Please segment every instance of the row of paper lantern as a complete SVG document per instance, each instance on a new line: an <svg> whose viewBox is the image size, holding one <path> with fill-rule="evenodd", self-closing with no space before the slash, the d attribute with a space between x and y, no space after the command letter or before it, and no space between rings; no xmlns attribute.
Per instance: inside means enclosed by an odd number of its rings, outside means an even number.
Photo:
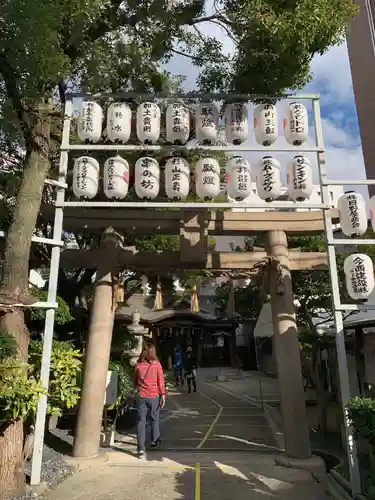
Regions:
<svg viewBox="0 0 375 500"><path fill-rule="evenodd" d="M368 219L366 202L363 196L359 193L352 191L346 191L338 200L338 208L340 224L342 231L345 235L350 237L361 236L367 231L368 225ZM372 227L375 231L375 222L374 218L375 210L375 195L369 201L369 210Z"/></svg>
<svg viewBox="0 0 375 500"><path fill-rule="evenodd" d="M78 198L93 199L99 191L100 165L94 157L83 156L75 160L73 170L73 193ZM130 167L128 162L119 155L106 160L104 165L103 186L105 196L110 199L124 199L128 193L130 178ZM287 185L290 198L295 201L303 201L311 196L313 187L311 162L303 155L296 155L287 166ZM213 157L202 157L196 162L195 171L195 183L197 197L203 200L212 200L219 195L221 188L221 178L220 163ZM172 157L165 162L165 187L167 198L177 200L185 200L190 190L190 178L191 172L189 164L186 159L179 157ZM135 176L134 183L136 194L140 199L151 200L158 196L160 189L160 165L156 159L149 157L141 157L135 164ZM250 196L252 192L251 168L249 163L244 157L236 156L228 160L226 177L227 193L230 198L240 201ZM265 156L260 162L256 170L256 184L259 197L269 202L275 199L282 193L282 176L280 163L273 157Z"/></svg>
<svg viewBox="0 0 375 500"><path fill-rule="evenodd" d="M166 124L165 132L167 143L184 145L189 139L191 126L191 112L181 101L167 105L165 114ZM124 144L129 141L132 129L132 111L130 106L123 102L110 103L107 112L107 125L105 134L110 142ZM161 129L161 109L155 102L143 102L138 106L136 114L136 131L139 141L145 144L154 144L159 140ZM299 146L308 140L308 113L306 108L302 103L295 102L287 104L283 121L284 134L286 139L290 144ZM84 101L78 117L78 137L82 142L93 143L99 142L102 136L103 116L103 109L96 101ZM276 106L271 104L260 104L254 109L253 120L254 133L256 141L263 146L270 146L278 139L278 122ZM195 121L196 139L203 145L214 145L218 138L220 113L215 103L202 103L197 106L195 113ZM249 133L248 112L246 104L241 103L233 103L226 106L224 116L227 141L237 145L247 141Z"/></svg>

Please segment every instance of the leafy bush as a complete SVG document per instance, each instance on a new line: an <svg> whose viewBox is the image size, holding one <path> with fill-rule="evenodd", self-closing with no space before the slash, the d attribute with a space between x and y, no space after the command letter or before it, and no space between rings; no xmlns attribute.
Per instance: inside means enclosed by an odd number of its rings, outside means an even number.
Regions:
<svg viewBox="0 0 375 500"><path fill-rule="evenodd" d="M133 369L128 365L124 365L123 363L116 361L110 361L109 366L109 371L117 371L119 379L118 384L118 403L122 397L126 396L132 393L133 389Z"/></svg>
<svg viewBox="0 0 375 500"><path fill-rule="evenodd" d="M45 394L45 390L41 387L40 382L30 375L30 371L28 365L20 363L19 361L10 358L0 363L0 423L2 428L7 425L21 418L26 419L34 419L40 394Z"/></svg>
<svg viewBox="0 0 375 500"><path fill-rule="evenodd" d="M56 299L58 306L55 312L55 320L56 324L61 325L66 324L70 322L74 319L70 313L69 307L65 301L60 297L58 295ZM46 314L46 309L35 308L30 310L30 317L31 321L44 321ZM32 296L34 297L39 301L48 301L48 292L36 288L31 291Z"/></svg>
<svg viewBox="0 0 375 500"><path fill-rule="evenodd" d="M354 397L350 400L347 406L348 416L353 426L354 434L357 443L359 454L362 459L362 463L367 470L362 470L362 475L365 479L365 482L369 481L371 487L375 484L375 400L371 398Z"/></svg>
<svg viewBox="0 0 375 500"><path fill-rule="evenodd" d="M75 406L79 399L80 388L78 383L78 379L82 370L81 352L75 349L71 342L54 341L52 350L47 413L60 416L64 408L71 408ZM31 341L29 347L29 361L30 371L39 380L41 365L43 344L42 341Z"/></svg>
<svg viewBox="0 0 375 500"><path fill-rule="evenodd" d="M347 407L349 418L353 425L356 439L366 439L375 451L375 400L371 398L356 397L351 399Z"/></svg>

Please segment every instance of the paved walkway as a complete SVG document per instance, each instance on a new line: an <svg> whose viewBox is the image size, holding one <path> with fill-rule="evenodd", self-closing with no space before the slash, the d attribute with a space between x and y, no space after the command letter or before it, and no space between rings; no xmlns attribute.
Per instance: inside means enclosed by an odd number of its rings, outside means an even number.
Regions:
<svg viewBox="0 0 375 500"><path fill-rule="evenodd" d="M136 447L134 437L128 436L111 451L96 460L81 461L78 466L82 470L66 481L48 496L49 500L78 500L90 497L94 500L124 499L135 500L159 499L164 500L251 500L281 499L286 500L323 500L325 496L322 486L316 482L309 472L276 466L274 460L278 451L275 439L259 404L235 391L235 381L225 384L213 384L200 381L198 393L188 394L183 390L171 395L167 410L163 412L162 433L163 444L160 450L148 453L147 460L138 460L135 456Z"/></svg>
<svg viewBox="0 0 375 500"><path fill-rule="evenodd" d="M275 439L262 410L258 405L240 398L219 387L201 381L197 393L188 394L186 388L181 388L170 396L169 409L161 425L162 441L161 449L170 451L203 449L205 450L278 452ZM135 434L131 434L121 443L121 447L130 452L136 452L136 441Z"/></svg>

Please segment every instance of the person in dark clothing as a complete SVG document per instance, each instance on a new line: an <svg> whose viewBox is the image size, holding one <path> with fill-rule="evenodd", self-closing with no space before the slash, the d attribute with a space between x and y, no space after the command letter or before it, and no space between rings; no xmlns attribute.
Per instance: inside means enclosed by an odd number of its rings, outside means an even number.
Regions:
<svg viewBox="0 0 375 500"><path fill-rule="evenodd" d="M184 370L188 388L188 392L190 393L193 385L193 392L197 392L196 374L197 364L196 360L192 352L192 348L189 346L186 351L186 355L184 357Z"/></svg>
<svg viewBox="0 0 375 500"><path fill-rule="evenodd" d="M183 384L183 354L179 344L177 345L174 350L173 357L173 369L175 377L176 385L177 386L181 384L182 386Z"/></svg>

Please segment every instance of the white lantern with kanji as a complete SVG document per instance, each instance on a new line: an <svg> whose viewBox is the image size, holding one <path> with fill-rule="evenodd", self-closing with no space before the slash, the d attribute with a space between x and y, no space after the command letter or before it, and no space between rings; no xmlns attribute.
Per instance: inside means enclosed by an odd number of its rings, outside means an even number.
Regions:
<svg viewBox="0 0 375 500"><path fill-rule="evenodd" d="M160 187L160 170L159 163L154 158L148 157L143 157L138 159L135 165L135 190L138 197L147 200L152 200L158 195Z"/></svg>
<svg viewBox="0 0 375 500"><path fill-rule="evenodd" d="M186 199L189 193L190 183L190 169L188 161L183 158L175 157L167 159L165 166L165 186L167 197L171 199L175 199L177 201Z"/></svg>
<svg viewBox="0 0 375 500"><path fill-rule="evenodd" d="M248 161L245 158L238 156L229 159L227 166L226 182L227 186L227 195L231 198L237 201L241 201L250 196L252 189L252 183L250 165Z"/></svg>
<svg viewBox="0 0 375 500"><path fill-rule="evenodd" d="M257 193L259 197L267 202L270 202L276 199L281 193L282 188L281 169L280 163L274 158L270 156L264 156L260 162L256 175L256 181Z"/></svg>
<svg viewBox="0 0 375 500"><path fill-rule="evenodd" d="M225 113L225 124L227 141L236 145L239 145L244 142L248 139L248 113L247 106L243 103L231 103L226 106Z"/></svg>
<svg viewBox="0 0 375 500"><path fill-rule="evenodd" d="M127 103L121 102L114 102L109 105L107 112L107 136L110 141L114 143L120 143L124 144L128 142L131 134L132 116L132 111L130 107Z"/></svg>
<svg viewBox="0 0 375 500"><path fill-rule="evenodd" d="M99 186L100 168L98 161L94 158L86 156L78 157L74 162L73 171L73 193L77 198L92 199L97 195Z"/></svg>
<svg viewBox="0 0 375 500"><path fill-rule="evenodd" d="M273 144L277 140L278 136L278 130L277 111L276 106L272 104L265 103L259 105L254 108L253 117L254 134L257 143L265 146L269 146Z"/></svg>
<svg viewBox="0 0 375 500"><path fill-rule="evenodd" d="M312 166L310 160L302 155L296 155L293 159L287 166L287 184L289 197L293 200L299 202L303 201L309 198L313 191L313 183Z"/></svg>
<svg viewBox="0 0 375 500"><path fill-rule="evenodd" d="M197 106L196 113L196 137L200 144L205 145L212 145L216 143L218 135L219 113L218 109L214 103L201 103Z"/></svg>
<svg viewBox="0 0 375 500"><path fill-rule="evenodd" d="M291 144L297 146L301 145L308 140L309 129L307 108L302 103L294 102L287 105L285 109L285 116L283 122L283 126L286 140Z"/></svg>
<svg viewBox="0 0 375 500"><path fill-rule="evenodd" d="M219 163L215 158L207 157L203 157L198 160L196 164L196 171L195 175L196 191L198 198L209 201L217 197L220 191L220 167Z"/></svg>
<svg viewBox="0 0 375 500"><path fill-rule="evenodd" d="M361 194L353 191L348 191L339 197L337 206L338 208L340 224L342 230L345 235L351 237L363 235L367 229L367 212L365 199Z"/></svg>
<svg viewBox="0 0 375 500"><path fill-rule="evenodd" d="M137 111L137 117L136 121L137 129L137 136L140 141L145 144L152 144L157 142L159 138L160 134L160 126L161 114L159 106L155 103L151 102L143 102L138 106Z"/></svg>
<svg viewBox="0 0 375 500"><path fill-rule="evenodd" d="M118 155L117 156L107 159L104 165L103 185L103 189L106 197L110 199L123 199L128 195L129 181L129 164L125 159Z"/></svg>
<svg viewBox="0 0 375 500"><path fill-rule="evenodd" d="M362 301L367 300L374 289L375 282L374 277L374 270L372 260L368 255L356 253L348 256L344 262L344 270L346 281L347 290L349 295L353 300Z"/></svg>
<svg viewBox="0 0 375 500"><path fill-rule="evenodd" d="M166 109L166 139L168 143L175 144L184 144L188 141L190 132L190 113L188 108L182 103L177 102L168 105Z"/></svg>
<svg viewBox="0 0 375 500"><path fill-rule="evenodd" d="M103 116L103 111L101 107L97 102L93 101L84 101L80 109L78 117L77 126L77 132L79 140L86 143L96 143L100 141L101 136L102 132Z"/></svg>

